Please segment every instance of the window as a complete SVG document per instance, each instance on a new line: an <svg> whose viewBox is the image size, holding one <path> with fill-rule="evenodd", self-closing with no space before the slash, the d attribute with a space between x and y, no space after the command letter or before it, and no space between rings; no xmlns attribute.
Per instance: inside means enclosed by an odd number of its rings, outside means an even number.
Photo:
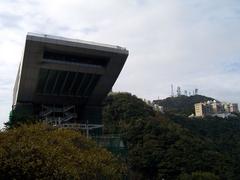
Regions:
<svg viewBox="0 0 240 180"><path fill-rule="evenodd" d="M44 59L48 60L52 60L66 62L78 63L83 64L94 65L99 66L106 67L109 61L109 58L105 57L91 56L81 55L67 54L52 52L48 51L44 51L43 56Z"/></svg>

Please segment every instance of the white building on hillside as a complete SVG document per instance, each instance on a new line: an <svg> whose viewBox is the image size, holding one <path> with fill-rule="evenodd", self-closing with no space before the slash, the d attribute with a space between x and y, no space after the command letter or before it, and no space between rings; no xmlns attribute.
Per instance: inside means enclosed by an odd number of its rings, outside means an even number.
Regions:
<svg viewBox="0 0 240 180"><path fill-rule="evenodd" d="M230 113L237 113L239 112L238 105L237 103L233 103L219 102L215 100L211 101L197 103L193 106L195 106L195 116L198 117L213 116L217 116L221 114L221 116L223 116L222 114L226 114L226 115Z"/></svg>

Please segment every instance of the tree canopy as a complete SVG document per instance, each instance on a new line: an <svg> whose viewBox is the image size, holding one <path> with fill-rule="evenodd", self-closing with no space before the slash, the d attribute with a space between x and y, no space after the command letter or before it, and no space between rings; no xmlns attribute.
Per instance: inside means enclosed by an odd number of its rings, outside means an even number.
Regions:
<svg viewBox="0 0 240 180"><path fill-rule="evenodd" d="M128 93L116 93L109 96L105 103L104 116L104 121L107 125L106 128L109 133L112 130L118 129L118 131L123 133L125 142L128 147L128 166L131 171L131 175L136 179L200 179L224 179L239 180L239 173L240 148L239 144L240 140L240 118L230 119L215 118L195 119L190 119L185 116L179 116L183 113L167 113L163 115L154 112L150 106L140 99L135 96Z"/></svg>
<svg viewBox="0 0 240 180"><path fill-rule="evenodd" d="M140 179L154 178L163 179L175 179L180 175L184 173L190 174L199 171L208 171L222 178L226 178L228 172L231 172L231 169L226 170L229 166L228 162L224 155L221 152L217 151L213 143L207 140L193 135L192 133L178 125L166 119L159 117L154 118L140 119L130 125L126 135L129 149L129 164L132 170L138 174Z"/></svg>
<svg viewBox="0 0 240 180"><path fill-rule="evenodd" d="M103 114L104 132L107 133L120 133L128 123L134 120L134 119L147 117L152 116L154 116L155 113L152 107L147 104L141 99L136 96L131 94L132 93L111 93L106 99L104 103Z"/></svg>
<svg viewBox="0 0 240 180"><path fill-rule="evenodd" d="M96 146L93 142L87 139L78 132L70 130L60 129L56 129L52 127L41 124L36 124L34 125L23 125L17 128L1 132L0 133L0 179L100 179L104 178L111 179L120 179L124 169L122 165L111 153L106 150Z"/></svg>

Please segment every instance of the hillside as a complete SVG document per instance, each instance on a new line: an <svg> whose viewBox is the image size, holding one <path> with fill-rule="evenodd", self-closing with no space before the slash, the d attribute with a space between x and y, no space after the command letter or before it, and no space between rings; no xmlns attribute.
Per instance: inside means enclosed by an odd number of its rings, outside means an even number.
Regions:
<svg viewBox="0 0 240 180"><path fill-rule="evenodd" d="M154 100L153 102L161 106L163 106L165 111L168 112L176 113L185 115L189 115L193 113L194 113L194 104L200 102L202 102L210 100L214 100L213 98L200 95L189 96L181 95L183 96L173 97L169 97L165 99L159 100Z"/></svg>
<svg viewBox="0 0 240 180"><path fill-rule="evenodd" d="M163 114L153 111L151 107L139 98L129 93L113 93L107 97L104 106L103 114L104 132L112 134L120 133L128 149L126 157L128 170L131 172L130 179L177 179L182 180L191 179L218 180L223 179L240 180L239 172L240 168L239 162L240 158L240 143L238 143L240 139L240 117L224 119L213 117L203 119L205 120L195 119L190 119L186 117L172 113L167 113ZM173 102L178 103L178 107L185 103L189 106L193 103L213 99L204 96L182 97L177 98L172 98Z"/></svg>

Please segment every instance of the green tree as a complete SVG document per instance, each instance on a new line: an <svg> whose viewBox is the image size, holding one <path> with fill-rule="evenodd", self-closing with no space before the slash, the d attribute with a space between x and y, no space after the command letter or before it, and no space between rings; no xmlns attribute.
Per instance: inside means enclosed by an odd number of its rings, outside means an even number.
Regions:
<svg viewBox="0 0 240 180"><path fill-rule="evenodd" d="M130 168L136 173L141 175L141 177L137 179L157 179L155 178L164 179L176 179L181 173L189 173L197 171L209 171L218 175L222 178L226 178L226 171L231 171L226 160L224 155L218 152L215 148L214 144L206 139L200 138L178 125L162 117L158 117L152 118L150 117L146 119L140 119L131 123L126 135L126 140L128 144L129 152L129 157L128 157Z"/></svg>
<svg viewBox="0 0 240 180"><path fill-rule="evenodd" d="M214 144L216 150L224 155L225 159L228 159L228 165L227 169L223 170L226 173L228 173L227 177L232 180L236 180L240 179L240 173L239 175L240 167L239 163L240 157L240 120L239 116L237 117L230 117L225 119L217 117L206 117L202 119L189 119L182 116L174 115L170 115L169 118L180 126L186 129L196 136L201 138L206 139Z"/></svg>
<svg viewBox="0 0 240 180"><path fill-rule="evenodd" d="M20 105L14 109L10 111L9 116L9 121L5 123L6 128L10 128L17 127L24 123L33 123L37 121L35 117L34 116L33 111L33 107L31 105L27 105L23 106L24 105Z"/></svg>
<svg viewBox="0 0 240 180"><path fill-rule="evenodd" d="M129 93L111 93L106 99L104 103L103 114L104 132L107 133L118 133L122 132L131 121L133 121L138 118L143 118L156 115L152 107L147 104L141 99L136 96Z"/></svg>
<svg viewBox="0 0 240 180"><path fill-rule="evenodd" d="M37 124L33 125L23 125L19 127L0 132L0 179L105 179L120 179L123 172L125 167L106 150L98 147L91 141L87 139L78 132L70 130L60 129L56 129L52 127L41 124Z"/></svg>

